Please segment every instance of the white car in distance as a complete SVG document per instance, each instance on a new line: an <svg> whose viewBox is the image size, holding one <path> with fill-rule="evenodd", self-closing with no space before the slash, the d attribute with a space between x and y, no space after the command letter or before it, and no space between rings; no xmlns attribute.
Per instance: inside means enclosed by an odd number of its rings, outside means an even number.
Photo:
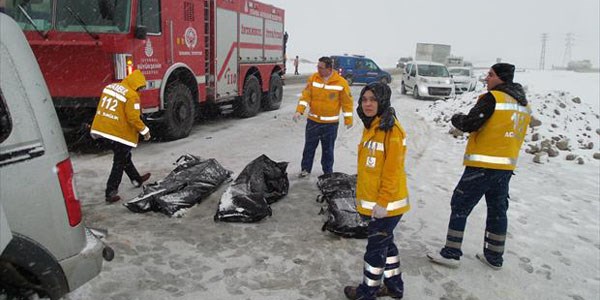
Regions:
<svg viewBox="0 0 600 300"><path fill-rule="evenodd" d="M401 89L401 93L405 94L410 91L415 99L445 99L452 98L455 96L453 79L451 77L445 65L435 62L411 61L406 64L405 71L402 75Z"/></svg>
<svg viewBox="0 0 600 300"><path fill-rule="evenodd" d="M455 94L461 94L467 92L474 91L476 87L477 83L477 79L474 74L473 69L469 67L448 67L448 70L453 79L455 86Z"/></svg>

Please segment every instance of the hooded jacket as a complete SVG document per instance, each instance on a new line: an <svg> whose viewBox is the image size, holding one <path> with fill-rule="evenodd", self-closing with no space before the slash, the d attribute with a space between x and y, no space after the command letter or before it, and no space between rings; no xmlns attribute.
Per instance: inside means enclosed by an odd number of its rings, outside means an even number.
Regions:
<svg viewBox="0 0 600 300"><path fill-rule="evenodd" d="M387 209L388 216L395 216L403 214L410 209L404 164L406 149L406 135L399 122L395 117L393 110L390 105L391 90L387 85L379 83L371 83L361 91L361 97L368 89L373 92L378 103L378 111L375 117L368 117L364 114L360 99L357 109L358 114L365 125L361 141L358 147L358 167L356 196L357 200L357 210L361 215L370 216L373 208L376 204Z"/></svg>
<svg viewBox="0 0 600 300"><path fill-rule="evenodd" d="M327 82L317 72L308 78L307 84L300 97L296 111L303 114L308 106L310 108L307 118L318 123L339 123L340 108L342 109L345 125L353 125L353 99L347 81L334 70Z"/></svg>
<svg viewBox="0 0 600 300"><path fill-rule="evenodd" d="M139 70L135 70L123 80L119 83L114 83L105 87L100 98L97 109L91 129L92 136L100 136L132 147L136 147L139 139L139 133L143 135L150 131L140 118L140 96L137 89L146 86L146 80L143 74Z"/></svg>
<svg viewBox="0 0 600 300"><path fill-rule="evenodd" d="M406 213L410 208L408 197L408 191L404 164L406 149L405 132L396 118L394 124L388 132L379 129L380 116L376 116L370 128L365 128L358 149L358 163L356 197L357 201L357 210L361 215L370 216L373 208L376 204L387 209L388 216L396 216Z"/></svg>

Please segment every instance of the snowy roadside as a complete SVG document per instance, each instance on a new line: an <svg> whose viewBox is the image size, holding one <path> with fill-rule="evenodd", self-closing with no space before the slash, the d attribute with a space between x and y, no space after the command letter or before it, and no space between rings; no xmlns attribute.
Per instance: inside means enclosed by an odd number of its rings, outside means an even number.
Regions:
<svg viewBox="0 0 600 300"><path fill-rule="evenodd" d="M534 162L541 163L547 163L550 158L557 157L582 164L595 159L600 159L599 143L600 131L600 117L597 104L598 98L591 95L557 89L545 90L539 85L533 84L533 89L526 80L523 84L532 109L532 120L524 144L523 151L533 155ZM480 90L459 95L456 99L435 101L425 109L416 111L421 115L461 141L466 141L468 135L461 132L453 127L450 122L451 115L459 112L467 113L477 100L478 95L485 91ZM532 155L524 155L521 159L530 159ZM567 72L577 76L577 73Z"/></svg>
<svg viewBox="0 0 600 300"><path fill-rule="evenodd" d="M303 142L304 123L294 124L291 119L302 84L285 86L283 107L278 111L264 112L250 119L225 118L196 125L190 137L180 141L144 143L132 153L139 170L153 172L152 180L162 179L173 167L171 163L182 154L191 153L207 158L213 157L237 175L249 161L264 153L275 161L289 161L290 193L272 206L273 216L255 224L214 223L213 218L226 184L181 218L170 218L160 214L133 214L121 205L104 205L103 192L112 157L108 152L72 155L87 225L109 229L107 240L116 250L115 261L106 263L98 277L65 298L70 300L89 299L343 299L342 287L360 282L365 241L344 239L319 231L324 221L318 214L316 176L320 175L318 158L311 178L297 179ZM524 152L512 183L506 261L503 271L495 272L479 263L473 256L482 248L485 203L478 205L469 221L464 242L464 257L461 268L453 270L433 265L423 256L426 251L439 248L443 243L448 218L451 193L462 172L461 160L465 142L447 135L447 129L437 127L425 110L432 102L415 100L398 92L399 77L392 82L394 90L392 104L408 134L407 169L412 208L398 227L396 239L400 249L408 299L596 299L600 291L599 179L598 160L586 159L585 165L554 159L543 165L535 163ZM359 120L355 120L355 126L348 131L341 125L336 146L336 171L354 173L356 169L356 151L362 128ZM123 198L130 199L139 193L124 179L120 191ZM352 88L353 96L358 97L361 85ZM461 111L469 110L465 103Z"/></svg>

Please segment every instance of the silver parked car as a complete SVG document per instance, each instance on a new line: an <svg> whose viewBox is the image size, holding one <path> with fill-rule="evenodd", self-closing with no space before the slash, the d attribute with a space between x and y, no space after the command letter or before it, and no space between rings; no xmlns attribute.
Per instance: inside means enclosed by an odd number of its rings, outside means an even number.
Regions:
<svg viewBox="0 0 600 300"><path fill-rule="evenodd" d="M406 64L405 72L402 74L401 91L403 95L410 91L415 99L438 98L444 99L454 97L455 94L453 81L447 69L443 64L432 62L413 61Z"/></svg>
<svg viewBox="0 0 600 300"><path fill-rule="evenodd" d="M448 70L453 79L455 86L455 94L461 94L466 92L475 91L477 80L471 67L448 67Z"/></svg>
<svg viewBox="0 0 600 300"><path fill-rule="evenodd" d="M36 60L20 27L7 15L0 13L0 254L0 300L4 294L8 299L42 297L57 299L85 283L100 273L103 262L103 253L109 260L112 252L82 224L82 212L75 188L72 165L59 122L48 90Z"/></svg>

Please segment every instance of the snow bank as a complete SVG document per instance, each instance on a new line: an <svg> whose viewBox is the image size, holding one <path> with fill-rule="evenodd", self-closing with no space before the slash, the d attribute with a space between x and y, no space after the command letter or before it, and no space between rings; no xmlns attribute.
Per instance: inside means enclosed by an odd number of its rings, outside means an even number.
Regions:
<svg viewBox="0 0 600 300"><path fill-rule="evenodd" d="M534 162L543 163L550 158L559 157L575 161L579 164L584 164L586 160L595 159L600 159L600 155L598 151L600 131L598 110L594 100L588 97L588 102L583 102L581 98L568 91L555 90L551 91L543 91L533 90L530 86L526 86L527 96L533 111L531 124L523 146L522 151L533 155ZM479 94L485 93L485 90L479 90L474 92L466 93L454 99L442 100L435 101L425 109L417 112L425 118L432 121L442 130L454 136L458 142L463 143L467 140L469 134L464 134L451 125L450 120L453 114L460 112L467 113L474 105ZM578 78L580 74L573 73Z"/></svg>

